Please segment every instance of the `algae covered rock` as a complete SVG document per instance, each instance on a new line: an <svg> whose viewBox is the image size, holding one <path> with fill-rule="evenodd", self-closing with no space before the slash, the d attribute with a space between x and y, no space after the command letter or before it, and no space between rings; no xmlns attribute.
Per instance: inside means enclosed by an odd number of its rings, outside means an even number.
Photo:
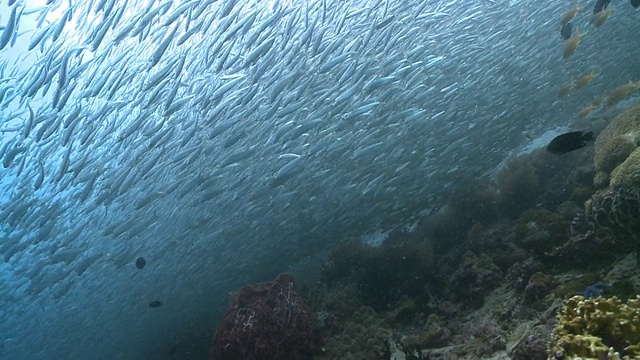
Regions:
<svg viewBox="0 0 640 360"><path fill-rule="evenodd" d="M456 271L451 276L448 289L452 297L458 301L462 302L467 306L471 308L480 308L484 302L486 296L494 289L500 285L503 277L500 270L495 264L490 257L485 254L478 256L471 252L466 252L463 256L462 263Z"/></svg>
<svg viewBox="0 0 640 360"><path fill-rule="evenodd" d="M640 102L627 108L612 120L610 124L601 132L595 142L595 152L594 161L597 173L595 180L595 185L602 188L607 186L606 180L609 174L624 161L636 148L640 142Z"/></svg>
<svg viewBox="0 0 640 360"><path fill-rule="evenodd" d="M343 319L340 328L328 338L322 359L333 360L351 359L355 360L371 358L375 358L375 350L381 348L392 336L393 332L387 323L385 323L383 318L368 306L363 306L358 309L347 319Z"/></svg>
<svg viewBox="0 0 640 360"><path fill-rule="evenodd" d="M549 346L549 359L611 359L634 358L640 357L640 296L624 302L616 297L586 299L581 296L574 296L564 301L563 306L557 317L557 323L552 333L552 340Z"/></svg>
<svg viewBox="0 0 640 360"><path fill-rule="evenodd" d="M446 321L436 314L430 314L427 319L421 331L418 333L405 339L405 344L421 349L438 348L446 346L450 344L452 340L453 334L446 325Z"/></svg>

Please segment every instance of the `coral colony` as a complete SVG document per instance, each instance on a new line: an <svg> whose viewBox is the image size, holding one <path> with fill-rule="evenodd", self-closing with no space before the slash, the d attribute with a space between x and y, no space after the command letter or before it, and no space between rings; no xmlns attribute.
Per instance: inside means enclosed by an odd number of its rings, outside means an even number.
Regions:
<svg viewBox="0 0 640 360"><path fill-rule="evenodd" d="M296 360L307 359L314 352L318 350L320 344L316 326L316 316L304 303L298 294L291 275L283 274L273 281L244 287L230 295L230 303L229 310L219 326L214 336L213 344L209 358L220 360L258 359L265 360L280 360L285 359Z"/></svg>

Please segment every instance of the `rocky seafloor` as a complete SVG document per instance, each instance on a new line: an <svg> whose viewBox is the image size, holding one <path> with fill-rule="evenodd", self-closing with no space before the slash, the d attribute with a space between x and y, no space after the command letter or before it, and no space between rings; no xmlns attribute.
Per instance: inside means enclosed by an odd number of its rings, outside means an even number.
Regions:
<svg viewBox="0 0 640 360"><path fill-rule="evenodd" d="M637 250L640 246L640 106L639 102L602 121L607 125L599 133L594 145L560 156L551 154L542 149L515 158L493 177L452 192L448 205L419 221L414 227L393 230L379 246L371 246L359 239L341 240L328 255L318 280L302 287L303 298L316 313L323 345L317 359L372 360L431 359L640 359L640 284Z"/></svg>

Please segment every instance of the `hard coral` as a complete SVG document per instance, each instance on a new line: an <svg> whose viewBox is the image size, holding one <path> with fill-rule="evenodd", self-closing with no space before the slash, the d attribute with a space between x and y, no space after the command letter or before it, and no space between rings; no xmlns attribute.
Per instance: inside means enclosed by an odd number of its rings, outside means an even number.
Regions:
<svg viewBox="0 0 640 360"><path fill-rule="evenodd" d="M640 141L640 103L628 108L615 118L596 140L596 147L595 162L598 172L594 181L597 186L604 187L609 178L608 187L599 191L585 204L588 215L597 226L611 229L621 240L629 235L636 240L640 235L640 228L638 224L640 220L640 148L636 148Z"/></svg>
<svg viewBox="0 0 640 360"><path fill-rule="evenodd" d="M598 180L597 187L603 187L607 185L605 181L608 177L608 174L624 161L635 149L640 143L640 102L627 108L617 116L611 122L599 135L595 143L595 152L594 161L597 173L596 179Z"/></svg>
<svg viewBox="0 0 640 360"><path fill-rule="evenodd" d="M625 186L615 186L596 192L589 201L585 202L586 213L587 217L591 219L597 227L607 228L620 235L617 239L621 241L631 235L632 239L640 235L640 228L638 225L640 222L640 190L638 189Z"/></svg>
<svg viewBox="0 0 640 360"><path fill-rule="evenodd" d="M575 296L564 301L563 306L557 317L557 324L552 333L552 340L549 347L550 359L571 359L576 357L598 359L618 359L626 356L632 358L640 358L640 350L637 345L640 344L640 296L629 300L626 303L615 297L586 299L581 296Z"/></svg>
<svg viewBox="0 0 640 360"><path fill-rule="evenodd" d="M623 162L612 171L610 185L613 186L626 186L636 188L640 188L640 148L636 148Z"/></svg>
<svg viewBox="0 0 640 360"><path fill-rule="evenodd" d="M308 359L319 347L320 343L316 327L316 318L314 314L303 302L297 292L291 274L281 274L275 281L253 285L245 286L230 296L231 302L229 309L214 335L213 344L209 358L219 360L239 360L252 359L271 360L290 359L295 360Z"/></svg>

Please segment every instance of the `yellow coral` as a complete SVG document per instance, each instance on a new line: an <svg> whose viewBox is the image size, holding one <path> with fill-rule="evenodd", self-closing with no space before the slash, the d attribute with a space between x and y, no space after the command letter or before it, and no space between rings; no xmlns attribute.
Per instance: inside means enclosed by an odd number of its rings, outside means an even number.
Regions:
<svg viewBox="0 0 640 360"><path fill-rule="evenodd" d="M597 173L594 182L595 186L601 188L607 186L610 173L626 159L640 144L640 101L623 111L611 121L611 122L599 135L595 142L595 152L594 161Z"/></svg>
<svg viewBox="0 0 640 360"><path fill-rule="evenodd" d="M587 299L581 296L575 296L566 300L558 316L557 324L552 333L553 335L549 348L550 359L560 357L568 359L580 358L587 359L601 359L640 358L640 297L624 302L615 297Z"/></svg>
<svg viewBox="0 0 640 360"><path fill-rule="evenodd" d="M639 188L640 186L640 148L636 148L626 159L622 164L615 168L611 175L610 186L617 186L621 185Z"/></svg>

